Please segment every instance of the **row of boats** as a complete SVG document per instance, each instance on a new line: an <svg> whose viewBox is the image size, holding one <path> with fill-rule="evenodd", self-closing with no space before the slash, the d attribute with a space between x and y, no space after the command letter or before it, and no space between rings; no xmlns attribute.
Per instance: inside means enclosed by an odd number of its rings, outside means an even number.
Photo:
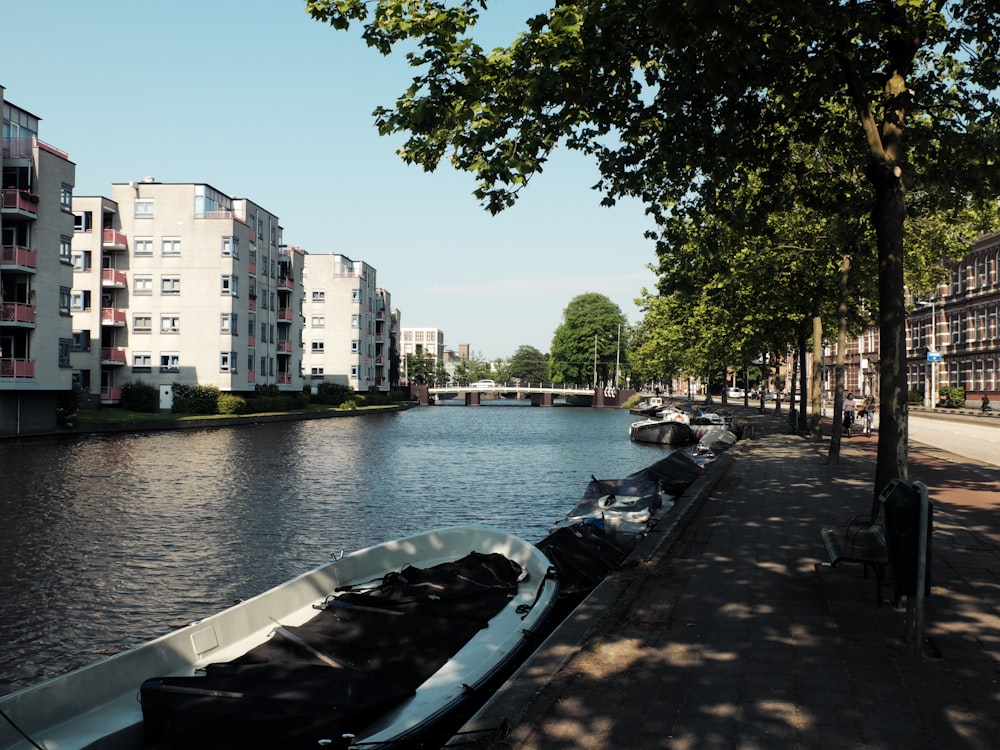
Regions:
<svg viewBox="0 0 1000 750"><path fill-rule="evenodd" d="M192 748L418 747L427 733L478 700L536 646L547 631L626 558L638 539L669 511L677 497L703 473L709 459L677 449L654 464L618 480L591 478L579 503L536 545L482 524L447 527L380 544L345 555L251 599L123 653L0 698L0 750L90 748L118 750Z"/></svg>
<svg viewBox="0 0 1000 750"><path fill-rule="evenodd" d="M743 436L744 426L736 414L714 412L703 407L682 409L671 404L658 397L651 397L631 408L630 413L645 417L629 425L629 439L636 442L655 443L676 446L695 446L698 452L715 455L729 449Z"/></svg>

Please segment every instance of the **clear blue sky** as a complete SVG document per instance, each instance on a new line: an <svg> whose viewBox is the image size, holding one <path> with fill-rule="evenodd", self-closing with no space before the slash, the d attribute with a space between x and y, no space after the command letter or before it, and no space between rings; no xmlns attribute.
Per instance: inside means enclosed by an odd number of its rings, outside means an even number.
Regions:
<svg viewBox="0 0 1000 750"><path fill-rule="evenodd" d="M394 152L401 139L379 138L371 114L378 105L392 105L412 76L401 54L386 59L363 45L357 30L338 32L309 18L303 0L174 0L168 2L50 0L43 3L4 3L0 15L4 35L1 80L7 100L41 117L40 139L67 152L76 166L76 195L110 195L112 184L151 176L162 182L207 183L232 196L248 198L280 217L286 242L314 253L338 252L377 268L377 284L389 291L406 327L440 327L450 348L469 343L473 352L489 359L509 356L523 343L547 352L564 308L573 297L586 292L605 294L617 304L632 323L640 317L633 300L656 280L647 265L656 261L653 244L642 235L651 225L638 203L624 202L611 209L600 207L595 165L581 156L561 150L529 185L515 207L493 218L473 199L474 178L445 164L432 174L404 164ZM538 0L502 0L490 12L490 47L511 39L526 16L552 5Z"/></svg>

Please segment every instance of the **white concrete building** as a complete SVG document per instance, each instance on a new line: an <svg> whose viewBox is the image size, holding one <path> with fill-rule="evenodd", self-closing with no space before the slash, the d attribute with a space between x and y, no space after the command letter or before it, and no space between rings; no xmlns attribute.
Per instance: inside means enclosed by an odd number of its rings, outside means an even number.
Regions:
<svg viewBox="0 0 1000 750"><path fill-rule="evenodd" d="M362 261L355 261L339 253L307 253L304 262L304 373L314 387L323 381L349 386L359 393L389 390L392 346L391 294L376 285L376 269Z"/></svg>
<svg viewBox="0 0 1000 750"><path fill-rule="evenodd" d="M70 353L73 344L70 299L72 282L71 243L73 234L72 193L75 182L75 166L65 153L39 140L39 117L4 100L4 89L0 86L0 105L2 109L2 209L0 213L0 418L0 436L48 432L56 427L56 406L59 395L70 392L72 384Z"/></svg>
<svg viewBox="0 0 1000 750"><path fill-rule="evenodd" d="M78 344L73 366L90 394L109 404L119 400L123 383L143 381L159 389L162 408L169 408L172 384L213 385L225 392L250 392L260 385L273 385L284 391L301 391L301 305L302 251L284 246L279 218L248 200L232 198L206 184L164 184L149 179L112 186L112 198L81 198L74 202L77 231L74 237L74 339ZM100 252L100 273L93 267Z"/></svg>

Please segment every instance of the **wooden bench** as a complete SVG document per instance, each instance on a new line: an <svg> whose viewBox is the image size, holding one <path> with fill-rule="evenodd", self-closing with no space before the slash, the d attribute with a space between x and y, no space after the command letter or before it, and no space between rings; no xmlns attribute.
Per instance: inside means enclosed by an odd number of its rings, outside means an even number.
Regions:
<svg viewBox="0 0 1000 750"><path fill-rule="evenodd" d="M854 563L863 565L865 579L870 569L874 573L876 585L876 604L881 607L882 597L882 589L886 568L889 563L884 526L880 517L873 518L869 515L854 519L845 526L823 526L820 533L830 561L818 564L824 567L835 567L842 563Z"/></svg>

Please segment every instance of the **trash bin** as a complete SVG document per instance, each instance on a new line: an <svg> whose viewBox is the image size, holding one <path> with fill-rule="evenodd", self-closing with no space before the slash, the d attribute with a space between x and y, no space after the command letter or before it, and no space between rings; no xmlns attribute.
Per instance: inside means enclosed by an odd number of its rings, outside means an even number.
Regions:
<svg viewBox="0 0 1000 750"><path fill-rule="evenodd" d="M880 495L885 523L886 544L889 561L893 574L895 594L897 599L902 596L914 596L917 592L918 568L919 564L920 494L914 486L893 478ZM933 507L928 500L928 520L926 534L925 585L924 595L929 594L931 582L931 539Z"/></svg>

